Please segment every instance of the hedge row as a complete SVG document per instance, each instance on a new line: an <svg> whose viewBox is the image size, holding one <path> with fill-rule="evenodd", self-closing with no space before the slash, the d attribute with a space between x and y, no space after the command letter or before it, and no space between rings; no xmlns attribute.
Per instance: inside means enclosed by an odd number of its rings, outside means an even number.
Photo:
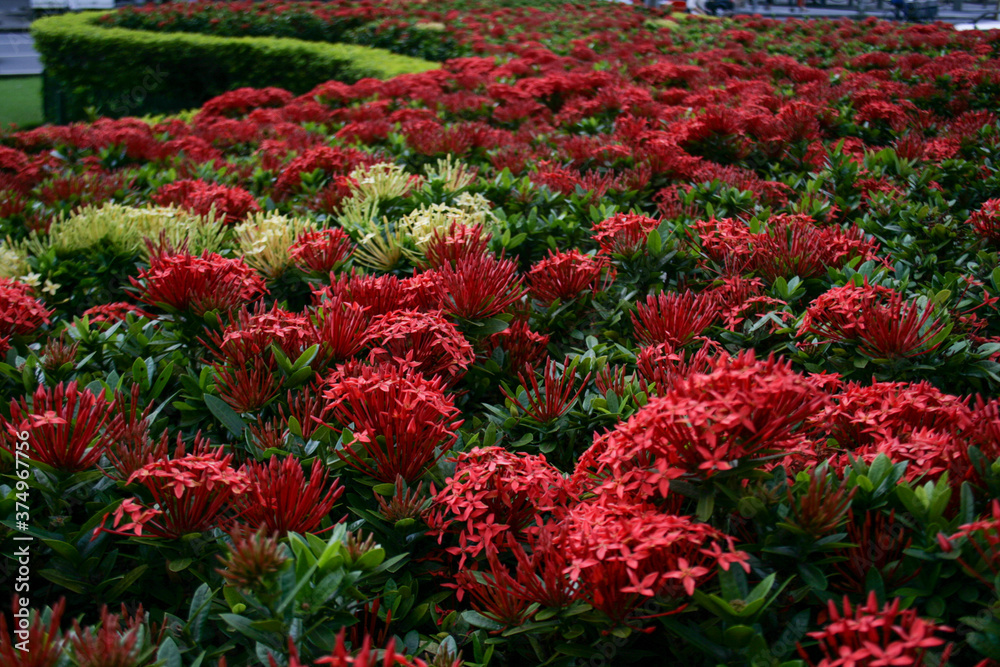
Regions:
<svg viewBox="0 0 1000 667"><path fill-rule="evenodd" d="M404 73L420 72L438 68L439 64L363 46L310 42L285 38L219 37L184 33L160 33L98 26L97 21L104 12L85 12L41 19L32 24L31 32L45 68L45 116L48 121L62 123L87 118L88 112L113 117L168 113L201 106L204 102L226 91L245 86L258 87L274 86L300 94L332 78L350 83L366 77L385 79Z"/></svg>

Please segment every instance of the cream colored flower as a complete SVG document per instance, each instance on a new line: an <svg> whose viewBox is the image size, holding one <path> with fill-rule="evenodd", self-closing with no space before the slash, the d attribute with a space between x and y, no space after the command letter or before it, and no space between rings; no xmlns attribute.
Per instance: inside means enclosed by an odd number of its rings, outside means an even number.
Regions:
<svg viewBox="0 0 1000 667"><path fill-rule="evenodd" d="M293 264L290 249L301 233L315 229L315 222L305 218L285 216L272 212L254 214L234 228L236 241L246 263L260 272L267 278L272 280L280 276Z"/></svg>

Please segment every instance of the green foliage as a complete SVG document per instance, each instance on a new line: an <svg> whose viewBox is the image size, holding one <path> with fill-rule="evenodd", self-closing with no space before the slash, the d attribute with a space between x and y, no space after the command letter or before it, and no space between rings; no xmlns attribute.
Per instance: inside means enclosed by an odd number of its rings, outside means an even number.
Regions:
<svg viewBox="0 0 1000 667"><path fill-rule="evenodd" d="M262 37L221 37L184 33L160 33L98 26L102 13L86 12L39 19L32 25L32 35L45 67L45 117L51 121L64 122L86 118L90 114L115 117L176 112L198 106L215 96L238 87L279 87L300 95L331 78L351 83L366 77L384 79L405 73L422 72L439 67L434 63L363 46L302 41L297 39Z"/></svg>

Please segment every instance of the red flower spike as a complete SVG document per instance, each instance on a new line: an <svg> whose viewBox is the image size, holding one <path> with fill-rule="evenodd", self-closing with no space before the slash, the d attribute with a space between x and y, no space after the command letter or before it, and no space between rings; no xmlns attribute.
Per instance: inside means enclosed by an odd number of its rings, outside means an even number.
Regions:
<svg viewBox="0 0 1000 667"><path fill-rule="evenodd" d="M680 347L702 333L719 318L719 305L713 295L707 293L697 294L687 291L683 293L662 292L657 295L648 295L645 304L637 304L636 309L631 316L636 338L644 345L667 343Z"/></svg>
<svg viewBox="0 0 1000 667"><path fill-rule="evenodd" d="M368 325L368 317L363 306L356 303L343 301L339 296L325 301L314 310L312 325L314 339L320 346L315 365L327 366L333 363L344 362L354 357L364 347Z"/></svg>
<svg viewBox="0 0 1000 667"><path fill-rule="evenodd" d="M549 335L532 331L525 320L517 319L502 331L491 335L485 342L487 356L492 356L497 348L502 348L506 357L506 369L515 373L527 367L533 367L547 356L547 346L550 339Z"/></svg>
<svg viewBox="0 0 1000 667"><path fill-rule="evenodd" d="M846 478L837 487L834 477L829 474L827 465L821 465L811 470L809 484L804 494L794 494L790 488L786 492L792 514L785 521L794 530L815 539L822 537L836 530L844 521L857 488L852 488L848 493Z"/></svg>
<svg viewBox="0 0 1000 667"><path fill-rule="evenodd" d="M967 222L975 232L979 236L988 243L994 245L1000 245L1000 199L992 199L984 202L978 210L972 213Z"/></svg>
<svg viewBox="0 0 1000 667"><path fill-rule="evenodd" d="M261 207L251 193L240 187L229 187L215 183L209 183L199 180L178 180L163 186L151 197L155 203L165 206L178 206L201 216L207 216L214 211L215 219L227 223L236 223L244 220L252 213L260 211Z"/></svg>
<svg viewBox="0 0 1000 667"><path fill-rule="evenodd" d="M332 280L331 285L313 289L313 300L317 305L326 300L339 297L346 302L356 303L364 307L369 318L412 306L410 298L405 294L403 282L395 275L370 276L357 274L353 270L349 276L344 274Z"/></svg>
<svg viewBox="0 0 1000 667"><path fill-rule="evenodd" d="M250 413L259 410L268 404L277 394L280 387L280 381L275 375L276 363L272 357L255 357L248 366L242 365L236 367L218 364L212 364L215 374L215 390L224 401L238 413Z"/></svg>
<svg viewBox="0 0 1000 667"><path fill-rule="evenodd" d="M914 571L907 575L902 572L905 551L912 543L912 537L907 535L909 528L896 518L894 509L888 516L879 511L866 511L862 523L857 522L851 510L848 515L847 541L855 546L838 549L836 553L840 561L833 564L842 577L832 580L833 587L839 590L860 595L867 590L868 572L873 569L878 571L889 590L895 590L916 577L918 572Z"/></svg>
<svg viewBox="0 0 1000 667"><path fill-rule="evenodd" d="M582 392L590 378L590 374L584 377L579 389L574 392L576 369L567 357L560 370L552 359L547 359L543 375L543 381L541 387L532 368L527 374L518 371L518 379L525 390L527 405L523 405L519 400L520 392L511 397L505 388L501 388L501 393L526 415L543 424L554 421L567 412Z"/></svg>
<svg viewBox="0 0 1000 667"><path fill-rule="evenodd" d="M318 458L314 460L307 483L300 462L296 457L290 456L281 461L273 455L267 464L250 462L240 469L250 482L250 499L241 515L240 521L253 529L266 528L269 533L285 534L291 532L304 534L314 532L344 492L344 487L336 479L327 489L328 473Z"/></svg>
<svg viewBox="0 0 1000 667"><path fill-rule="evenodd" d="M33 393L30 409L25 398L10 403L10 421L0 417L0 426L12 442L20 432L28 432L29 457L64 472L79 472L96 465L109 441L108 435L102 432L110 414L103 391L96 397L89 389L79 390L77 381L68 384L60 383L51 389L41 384ZM13 448L5 442L1 446L13 454Z"/></svg>
<svg viewBox="0 0 1000 667"><path fill-rule="evenodd" d="M457 222L452 222L447 231L443 234L440 230L435 229L431 240L424 249L427 267L438 268L446 264L454 266L467 257L474 257L484 255L488 252L488 244L493 235L484 230L484 226L480 224L470 227Z"/></svg>
<svg viewBox="0 0 1000 667"><path fill-rule="evenodd" d="M462 257L453 267L449 262L436 269L437 280L436 289L442 308L446 313L465 320L479 321L491 318L504 312L520 299L524 293L521 277L517 275L516 263L502 257L498 258L488 254Z"/></svg>

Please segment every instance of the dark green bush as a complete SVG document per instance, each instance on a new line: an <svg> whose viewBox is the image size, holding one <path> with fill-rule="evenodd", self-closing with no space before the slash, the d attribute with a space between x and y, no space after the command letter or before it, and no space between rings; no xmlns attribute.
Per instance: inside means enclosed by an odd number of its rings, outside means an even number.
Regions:
<svg viewBox="0 0 1000 667"><path fill-rule="evenodd" d="M101 13L91 12L44 18L32 24L32 34L45 67L45 116L48 121L65 122L87 118L89 108L101 116L120 117L174 112L201 106L205 101L224 92L241 87L279 87L300 95L332 78L350 83L366 77L384 79L405 73L419 72L440 67L435 63L364 46L310 42L285 38L219 37L182 33L159 33L97 26Z"/></svg>

